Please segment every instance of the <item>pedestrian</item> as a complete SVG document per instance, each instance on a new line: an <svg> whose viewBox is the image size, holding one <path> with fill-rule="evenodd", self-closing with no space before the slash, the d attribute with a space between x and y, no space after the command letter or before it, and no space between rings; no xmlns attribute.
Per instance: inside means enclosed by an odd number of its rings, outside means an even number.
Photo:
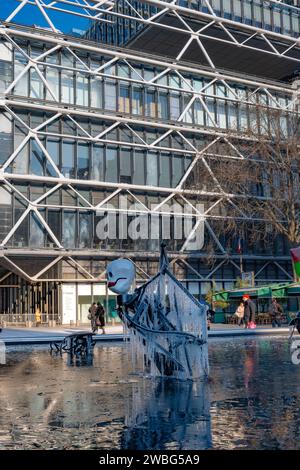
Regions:
<svg viewBox="0 0 300 470"><path fill-rule="evenodd" d="M256 327L255 320L255 305L248 294L245 294L242 299L244 304L244 314L245 328L254 328Z"/></svg>
<svg viewBox="0 0 300 470"><path fill-rule="evenodd" d="M41 324L41 312L39 306L37 306L35 312L35 321L36 327L40 326Z"/></svg>
<svg viewBox="0 0 300 470"><path fill-rule="evenodd" d="M98 326L96 324L96 318L97 306L96 302L93 302L88 311L89 311L88 318L91 322L91 328L93 333L94 333L98 330Z"/></svg>
<svg viewBox="0 0 300 470"><path fill-rule="evenodd" d="M97 302L96 318L97 330L99 326L100 327L102 331L102 334L105 334L105 310L103 306L100 302Z"/></svg>
<svg viewBox="0 0 300 470"><path fill-rule="evenodd" d="M210 330L211 324L212 323L214 322L215 311L211 308L210 307L207 311L207 329Z"/></svg>
<svg viewBox="0 0 300 470"><path fill-rule="evenodd" d="M277 301L276 299L272 299L269 312L271 317L272 323L272 327L275 328L276 326L281 327L281 315L283 314L283 310L281 306Z"/></svg>
<svg viewBox="0 0 300 470"><path fill-rule="evenodd" d="M235 312L235 314L238 318L238 326L242 326L240 325L244 324L244 302L241 301Z"/></svg>

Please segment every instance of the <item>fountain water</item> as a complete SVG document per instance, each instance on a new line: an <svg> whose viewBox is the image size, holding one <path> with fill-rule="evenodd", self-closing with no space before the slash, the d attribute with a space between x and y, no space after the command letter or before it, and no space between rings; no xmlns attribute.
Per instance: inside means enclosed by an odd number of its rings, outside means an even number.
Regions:
<svg viewBox="0 0 300 470"><path fill-rule="evenodd" d="M207 325L206 316L207 306L198 302L170 271L164 243L161 247L159 272L142 286L137 289L131 294L125 294L133 280L134 266L129 267L130 260L115 260L107 266L108 280L108 286L114 293L123 294L118 296L118 312L129 334L133 360L136 364L137 358L141 358L143 370L153 376L166 376L184 380L198 378L207 376L209 371L207 344Z"/></svg>

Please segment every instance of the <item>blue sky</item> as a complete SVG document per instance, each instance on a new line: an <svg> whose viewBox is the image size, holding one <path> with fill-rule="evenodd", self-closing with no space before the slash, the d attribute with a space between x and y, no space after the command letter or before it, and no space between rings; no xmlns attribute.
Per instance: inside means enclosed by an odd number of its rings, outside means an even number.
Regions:
<svg viewBox="0 0 300 470"><path fill-rule="evenodd" d="M50 18L57 28L63 32L68 33L74 28L85 30L88 26L89 22L87 19L76 16L70 14L57 12L49 10L46 11ZM49 26L39 10L36 6L27 5L11 20L13 22L30 26L35 25L48 27ZM0 0L0 19L5 20L10 14L20 3L18 0ZM63 4L63 9L71 9L72 7ZM77 11L81 11L78 8Z"/></svg>

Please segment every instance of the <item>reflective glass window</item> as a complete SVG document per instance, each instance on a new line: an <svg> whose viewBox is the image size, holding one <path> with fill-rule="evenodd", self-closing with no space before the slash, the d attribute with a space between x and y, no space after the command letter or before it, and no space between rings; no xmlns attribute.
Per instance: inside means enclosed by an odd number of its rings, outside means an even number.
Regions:
<svg viewBox="0 0 300 470"><path fill-rule="evenodd" d="M62 144L62 173L68 178L74 178L75 174L74 167L74 158L75 142L64 141Z"/></svg>
<svg viewBox="0 0 300 470"><path fill-rule="evenodd" d="M146 184L149 185L158 186L158 170L157 155L156 153L148 152L147 155L146 159L147 169L147 177Z"/></svg>
<svg viewBox="0 0 300 470"><path fill-rule="evenodd" d="M89 179L89 145L86 143L79 143L77 147L77 178L82 179Z"/></svg>
<svg viewBox="0 0 300 470"><path fill-rule="evenodd" d="M74 212L67 212L65 211L63 215L63 244L65 248L73 248L76 246L75 242L76 238L76 213Z"/></svg>
<svg viewBox="0 0 300 470"><path fill-rule="evenodd" d="M111 182L117 182L118 180L118 166L117 153L117 149L112 147L107 147L106 152L106 181Z"/></svg>

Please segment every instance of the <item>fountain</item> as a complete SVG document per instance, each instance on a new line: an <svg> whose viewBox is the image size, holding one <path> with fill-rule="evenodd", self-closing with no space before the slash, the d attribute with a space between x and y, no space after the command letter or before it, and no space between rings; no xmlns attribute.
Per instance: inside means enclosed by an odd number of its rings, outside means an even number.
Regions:
<svg viewBox="0 0 300 470"><path fill-rule="evenodd" d="M198 302L189 292L174 276L169 269L169 265L164 244L161 244L159 272L132 293L128 294L135 276L135 270L134 265L130 260L124 259L115 260L107 266L108 287L115 293L119 294L117 298L118 308L118 313L129 335L133 361L137 367L141 363L143 371L153 376L171 377L183 380L191 380L205 377L209 374L207 340L207 325L206 316L207 306Z"/></svg>

